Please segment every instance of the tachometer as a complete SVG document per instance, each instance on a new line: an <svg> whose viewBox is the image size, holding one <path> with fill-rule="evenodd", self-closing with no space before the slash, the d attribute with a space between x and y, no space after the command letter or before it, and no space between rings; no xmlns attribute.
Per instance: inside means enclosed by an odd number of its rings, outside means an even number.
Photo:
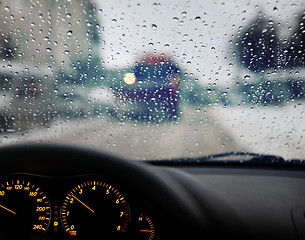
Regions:
<svg viewBox="0 0 305 240"><path fill-rule="evenodd" d="M50 205L47 195L42 191L39 186L29 181L17 178L16 178L0 182L0 239L40 239L43 233L45 232L49 225L51 212Z"/></svg>
<svg viewBox="0 0 305 240"><path fill-rule="evenodd" d="M62 223L69 236L76 239L94 239L98 238L111 239L115 239L121 236L126 232L129 222L129 207L127 202L122 193L120 193L118 189L109 183L102 181L95 181L91 180L79 184L68 193L63 203L61 211Z"/></svg>

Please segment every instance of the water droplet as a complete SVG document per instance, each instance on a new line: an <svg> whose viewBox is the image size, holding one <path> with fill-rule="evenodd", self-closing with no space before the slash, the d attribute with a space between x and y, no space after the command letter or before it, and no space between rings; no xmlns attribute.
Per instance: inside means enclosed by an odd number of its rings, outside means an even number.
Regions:
<svg viewBox="0 0 305 240"><path fill-rule="evenodd" d="M154 46L154 43L150 42L149 44L148 42L148 46Z"/></svg>
<svg viewBox="0 0 305 240"><path fill-rule="evenodd" d="M157 29L157 25L156 24L152 24L152 28L155 29Z"/></svg>
<svg viewBox="0 0 305 240"><path fill-rule="evenodd" d="M199 16L195 17L195 20L201 20L201 18L202 17Z"/></svg>
<svg viewBox="0 0 305 240"><path fill-rule="evenodd" d="M73 30L71 30L67 32L68 36L71 36L73 32L71 31Z"/></svg>
<svg viewBox="0 0 305 240"><path fill-rule="evenodd" d="M52 52L52 49L50 48L46 48L46 50L48 53Z"/></svg>

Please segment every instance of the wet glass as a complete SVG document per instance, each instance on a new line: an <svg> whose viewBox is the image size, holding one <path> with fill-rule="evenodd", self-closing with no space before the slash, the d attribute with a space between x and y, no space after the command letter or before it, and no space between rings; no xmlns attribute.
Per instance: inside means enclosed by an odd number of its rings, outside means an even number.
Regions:
<svg viewBox="0 0 305 240"><path fill-rule="evenodd" d="M302 0L284 1L204 1L190 0L141 1L37 0L0 0L0 145L40 142L53 143L65 143L96 148L127 156L133 159L149 160L196 157L225 152L240 151L279 155L287 159L303 158L305 151L304 133L305 63L305 5Z"/></svg>

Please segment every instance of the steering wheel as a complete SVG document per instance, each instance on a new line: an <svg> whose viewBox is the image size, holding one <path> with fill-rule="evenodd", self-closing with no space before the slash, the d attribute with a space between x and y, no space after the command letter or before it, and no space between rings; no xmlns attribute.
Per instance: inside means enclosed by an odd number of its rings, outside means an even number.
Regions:
<svg viewBox="0 0 305 240"><path fill-rule="evenodd" d="M162 212L164 212L164 216L170 216L168 220L173 232L173 236L180 239L186 238L189 239L218 239L222 236L234 235L235 239L245 239L245 227L242 222L227 205L216 196L203 189L198 188L197 190L205 192L198 195L189 190L188 186L194 189L199 186L188 177L174 173L170 170L156 167L140 162L132 161L124 157L104 152L80 147L38 144L22 145L9 146L0 148L0 174L3 175L17 173L26 173L53 176L65 176L83 174L98 174L108 176L117 182L121 182L131 187L140 194ZM224 219L231 218L230 224ZM204 197L197 197L205 195Z"/></svg>

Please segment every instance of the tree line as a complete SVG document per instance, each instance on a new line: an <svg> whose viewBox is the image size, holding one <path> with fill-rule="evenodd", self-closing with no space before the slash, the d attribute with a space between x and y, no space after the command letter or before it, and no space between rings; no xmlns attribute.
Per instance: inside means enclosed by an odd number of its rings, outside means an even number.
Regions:
<svg viewBox="0 0 305 240"><path fill-rule="evenodd" d="M266 69L276 69L292 67L305 67L305 9L299 14L297 16L297 26L296 26L293 34L287 39L280 39L276 24L271 19L267 19L261 12L257 18L242 31L238 32L235 41L237 57L238 62L244 67L254 72L260 72Z"/></svg>

